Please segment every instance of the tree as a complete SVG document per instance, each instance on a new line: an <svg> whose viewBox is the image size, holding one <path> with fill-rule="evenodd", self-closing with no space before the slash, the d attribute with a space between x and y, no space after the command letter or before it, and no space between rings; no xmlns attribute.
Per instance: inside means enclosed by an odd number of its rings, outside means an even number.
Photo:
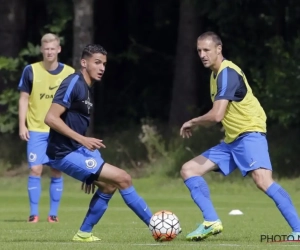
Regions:
<svg viewBox="0 0 300 250"><path fill-rule="evenodd" d="M13 90L6 90L9 86L4 83L10 83L12 87L15 79L10 79L7 82L6 71L9 69L15 69L15 62L12 58L17 56L21 49L23 45L26 26L26 7L25 0L0 0L0 32L1 36L0 43L0 91L0 113L4 112L6 108L7 101L14 99ZM3 121L7 121L4 117L4 115L1 115L1 127L6 126ZM7 59L4 57L10 57ZM17 74L14 72L15 76ZM10 124L7 126L10 127Z"/></svg>
<svg viewBox="0 0 300 250"><path fill-rule="evenodd" d="M180 11L177 46L176 50L175 69L173 82L171 106L169 118L169 124L172 126L178 126L191 117L192 111L197 105L197 65L198 65L196 49L196 39L197 41L199 23L195 3L193 0L180 0Z"/></svg>
<svg viewBox="0 0 300 250"><path fill-rule="evenodd" d="M0 24L1 22L0 29L1 38L0 43L0 52L1 56L10 57L16 57L20 51L23 45L24 41L24 37L26 26L26 7L25 0L0 0Z"/></svg>
<svg viewBox="0 0 300 250"><path fill-rule="evenodd" d="M80 69L80 59L81 53L83 49L88 43L92 43L94 38L93 25L93 13L94 15L93 6L93 0L73 0L74 4L74 10L73 33L73 37L74 41L73 50L73 65L76 69Z"/></svg>
<svg viewBox="0 0 300 250"><path fill-rule="evenodd" d="M93 8L94 0L73 0L74 4L74 10L73 33L73 37L74 41L73 46L73 66L77 71L80 67L80 61L81 53L85 46L90 43L93 43L94 37L93 16L94 12ZM90 123L89 129L87 134L89 135L93 134L94 128L94 113L92 113Z"/></svg>

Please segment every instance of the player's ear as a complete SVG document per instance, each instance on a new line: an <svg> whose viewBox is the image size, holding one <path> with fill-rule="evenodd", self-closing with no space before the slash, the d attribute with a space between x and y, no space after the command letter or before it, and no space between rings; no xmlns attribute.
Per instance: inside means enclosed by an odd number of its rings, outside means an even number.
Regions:
<svg viewBox="0 0 300 250"><path fill-rule="evenodd" d="M82 68L86 68L87 67L87 63L86 59L83 59L82 57L81 62L81 66Z"/></svg>
<svg viewBox="0 0 300 250"><path fill-rule="evenodd" d="M222 50L222 46L220 45L218 45L217 48L217 54L221 54Z"/></svg>
<svg viewBox="0 0 300 250"><path fill-rule="evenodd" d="M61 51L61 46L59 46L58 49L58 53L62 52Z"/></svg>

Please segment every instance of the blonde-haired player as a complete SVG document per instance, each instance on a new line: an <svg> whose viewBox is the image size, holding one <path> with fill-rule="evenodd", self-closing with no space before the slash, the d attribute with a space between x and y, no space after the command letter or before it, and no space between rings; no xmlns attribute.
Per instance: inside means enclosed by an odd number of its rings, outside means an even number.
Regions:
<svg viewBox="0 0 300 250"><path fill-rule="evenodd" d="M49 108L52 102L53 97L62 80L71 74L75 71L72 67L58 62L58 54L61 52L60 39L57 35L49 33L43 36L41 40L41 52L43 57L42 61L28 65L24 68L18 88L20 92L19 105L19 134L21 139L27 141L27 156L30 172L28 180L28 192L30 207L30 214L28 222L35 223L39 221L39 213L38 208L41 192L41 175L43 170L43 166L48 162L48 158L46 154L46 150L49 131L49 127L44 123L44 119ZM57 214L63 188L63 181L61 172L51 168L51 179L49 191L50 197L50 210L48 216L48 222L58 222Z"/></svg>

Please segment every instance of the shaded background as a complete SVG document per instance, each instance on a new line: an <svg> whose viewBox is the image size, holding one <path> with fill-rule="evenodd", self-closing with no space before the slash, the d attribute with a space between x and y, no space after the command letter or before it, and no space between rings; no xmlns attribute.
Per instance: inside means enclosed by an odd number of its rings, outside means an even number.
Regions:
<svg viewBox="0 0 300 250"><path fill-rule="evenodd" d="M205 113L212 107L209 92L209 70L203 68L196 51L196 39L202 32L215 31L220 35L223 42L223 53L226 58L233 61L243 69L255 94L259 99L268 116L268 135L273 165L278 175L293 177L299 175L300 101L299 67L300 51L299 27L300 19L300 2L295 0L200 0L155 0L151 1L131 0L124 1L84 0L47 1L43 0L0 0L0 79L0 168L3 174L24 167L26 145L18 139L17 102L18 98L17 85L25 65L41 59L39 48L41 36L46 32L57 33L62 39L62 52L59 57L61 62L71 65L78 69L81 50L88 43L100 43L108 52L108 62L103 81L95 87L96 102L90 134L104 139L111 148L104 151L104 156L113 163L132 170L143 175L151 173L154 165L169 169L166 174L175 175L184 161L198 154L203 150L219 142L223 135L219 125L211 129L199 129L192 140L180 140L178 133L179 126L186 120Z"/></svg>

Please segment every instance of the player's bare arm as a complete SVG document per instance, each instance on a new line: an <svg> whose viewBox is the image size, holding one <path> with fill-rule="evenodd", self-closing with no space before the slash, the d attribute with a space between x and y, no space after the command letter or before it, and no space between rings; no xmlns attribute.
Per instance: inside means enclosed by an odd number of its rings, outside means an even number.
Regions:
<svg viewBox="0 0 300 250"><path fill-rule="evenodd" d="M54 103L50 106L50 108L45 118L45 122L49 127L66 136L76 141L84 146L90 150L93 150L101 148L101 147L105 148L105 146L100 139L86 137L81 135L73 130L68 126L65 123L61 118L61 116L66 110L66 108L61 105Z"/></svg>
<svg viewBox="0 0 300 250"><path fill-rule="evenodd" d="M188 138L192 136L191 129L192 127L200 125L200 126L209 127L218 123L222 121L226 112L227 107L229 101L224 99L220 100L214 101L212 109L209 112L202 116L195 118L194 118L189 121L185 122L181 128L180 133L180 135L184 138Z"/></svg>
<svg viewBox="0 0 300 250"><path fill-rule="evenodd" d="M29 98L29 94L26 92L22 92L24 91L20 92L19 103L19 135L22 140L28 141L29 139L29 132L26 125L26 117L28 108Z"/></svg>

